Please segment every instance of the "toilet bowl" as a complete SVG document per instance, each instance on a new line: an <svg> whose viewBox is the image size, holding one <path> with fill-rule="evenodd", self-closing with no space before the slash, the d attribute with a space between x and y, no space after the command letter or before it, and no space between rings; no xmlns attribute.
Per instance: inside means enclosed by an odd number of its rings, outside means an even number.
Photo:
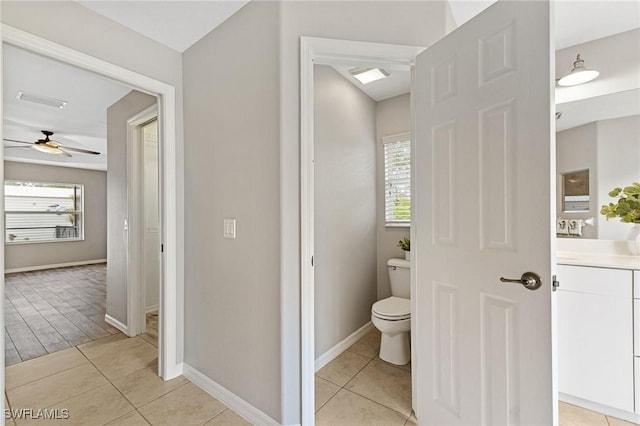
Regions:
<svg viewBox="0 0 640 426"><path fill-rule="evenodd" d="M387 263L391 284L391 297L373 303L371 318L373 324L381 333L380 358L385 361L397 365L406 365L410 360L410 347L409 334L411 321L410 300L410 285L409 270L410 262L403 259L390 259Z"/></svg>

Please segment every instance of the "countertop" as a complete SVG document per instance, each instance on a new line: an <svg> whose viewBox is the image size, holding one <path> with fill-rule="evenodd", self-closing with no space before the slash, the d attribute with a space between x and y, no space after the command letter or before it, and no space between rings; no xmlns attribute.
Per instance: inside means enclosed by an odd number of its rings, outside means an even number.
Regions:
<svg viewBox="0 0 640 426"><path fill-rule="evenodd" d="M640 270L640 256L593 253L558 251L556 259L558 264L565 265L598 267L619 269Z"/></svg>

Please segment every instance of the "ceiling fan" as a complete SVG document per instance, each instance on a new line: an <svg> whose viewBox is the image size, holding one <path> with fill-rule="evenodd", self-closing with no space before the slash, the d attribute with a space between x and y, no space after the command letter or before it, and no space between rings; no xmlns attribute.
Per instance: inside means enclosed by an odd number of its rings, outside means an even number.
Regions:
<svg viewBox="0 0 640 426"><path fill-rule="evenodd" d="M34 142L29 142L10 139L4 139L4 141L26 144L32 145L30 147L16 146L4 147L7 148L31 148L48 154L61 155L68 157L73 157L68 151L95 155L99 155L100 152L78 148L64 146L58 142L50 139L50 137L55 133L45 130L40 131L45 137Z"/></svg>

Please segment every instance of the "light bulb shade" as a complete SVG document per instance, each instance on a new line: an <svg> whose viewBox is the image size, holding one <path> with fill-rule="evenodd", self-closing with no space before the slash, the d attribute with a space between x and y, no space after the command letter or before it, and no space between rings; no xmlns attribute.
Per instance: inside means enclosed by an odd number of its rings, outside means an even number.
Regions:
<svg viewBox="0 0 640 426"><path fill-rule="evenodd" d="M584 61L580 57L579 53L575 62L574 62L572 71L568 74L561 78L558 82L558 86L572 86L582 84L593 80L598 77L599 71L587 69L584 65Z"/></svg>
<svg viewBox="0 0 640 426"><path fill-rule="evenodd" d="M44 153L51 154L60 155L64 153L57 147L51 146L47 144L36 144L32 145L33 150L34 149Z"/></svg>

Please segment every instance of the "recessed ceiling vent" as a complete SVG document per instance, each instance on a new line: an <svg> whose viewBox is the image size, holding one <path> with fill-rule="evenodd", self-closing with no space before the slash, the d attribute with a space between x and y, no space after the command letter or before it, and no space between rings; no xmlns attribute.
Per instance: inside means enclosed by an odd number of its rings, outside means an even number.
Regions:
<svg viewBox="0 0 640 426"><path fill-rule="evenodd" d="M54 107L59 109L63 109L68 103L68 102L61 100L56 99L43 96L35 95L31 94L21 91L19 91L16 96L16 98L21 100L48 106Z"/></svg>

